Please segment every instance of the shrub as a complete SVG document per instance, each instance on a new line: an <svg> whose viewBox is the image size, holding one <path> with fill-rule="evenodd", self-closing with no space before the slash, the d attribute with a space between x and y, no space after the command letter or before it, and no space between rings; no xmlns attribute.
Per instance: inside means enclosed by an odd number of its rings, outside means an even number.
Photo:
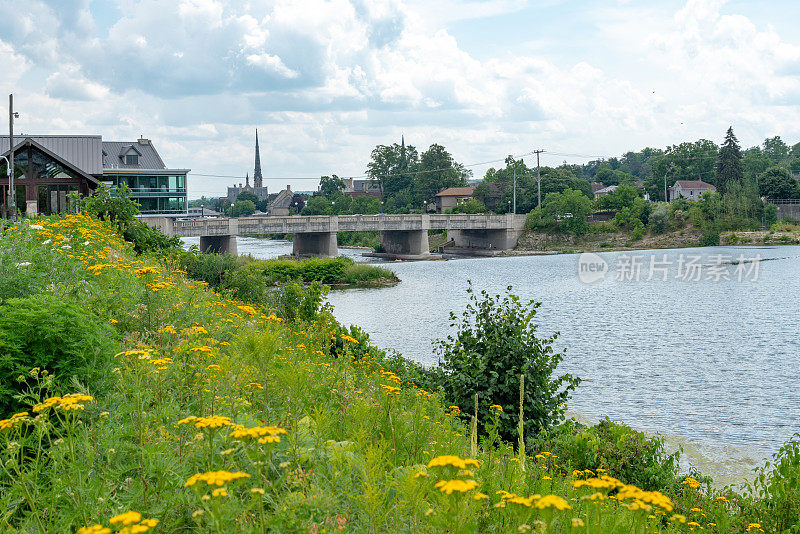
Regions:
<svg viewBox="0 0 800 534"><path fill-rule="evenodd" d="M648 222L650 229L655 233L662 233L667 230L670 216L667 203L660 203L651 211Z"/></svg>
<svg viewBox="0 0 800 534"><path fill-rule="evenodd" d="M769 531L780 532L796 532L797 530L786 530L800 525L800 433L797 433L774 454L771 461L767 461L765 466L756 470L756 477L753 484L748 489L752 495L764 500L764 505L767 511L766 517L769 522Z"/></svg>
<svg viewBox="0 0 800 534"><path fill-rule="evenodd" d="M445 211L446 213L459 214L457 213L470 214L486 213L486 208L483 202L475 198L470 198Z"/></svg>
<svg viewBox="0 0 800 534"><path fill-rule="evenodd" d="M644 226L641 222L637 220L635 225L629 236L631 241L637 241L641 239L646 234L646 230Z"/></svg>
<svg viewBox="0 0 800 534"><path fill-rule="evenodd" d="M93 314L72 301L50 294L41 294L25 298L10 299L0 309L0 413L8 413L20 407L14 396L21 393L23 385L16 379L20 375L27 376L32 367L46 370L55 377L56 388L74 378L95 391L107 372L110 356L116 352L115 333L110 325L99 322Z"/></svg>
<svg viewBox="0 0 800 534"><path fill-rule="evenodd" d="M679 451L672 454L666 454L663 438L657 437L650 437L623 424L615 423L606 418L596 425L587 426L571 420L543 432L528 441L532 450L547 450L558 456L561 463L570 469L584 470L589 469L595 472L599 469L605 469L610 475L627 483L636 485L646 490L665 490L675 485L678 472Z"/></svg>
<svg viewBox="0 0 800 534"><path fill-rule="evenodd" d="M269 297L274 308L279 316L290 322L299 321L313 322L325 314L330 314L331 307L326 301L328 288L319 282L315 282L307 286L296 283L288 284L272 291Z"/></svg>
<svg viewBox="0 0 800 534"><path fill-rule="evenodd" d="M550 427L562 419L565 403L571 392L581 380L568 374L555 377L551 376L564 355L554 351L552 345L558 334L545 338L536 337L537 326L532 321L540 304L532 301L524 304L507 288L506 295L493 297L484 291L477 297L470 284L467 290L469 301L460 321L451 311L452 326L457 326L457 333L435 343L440 359L440 369L433 371L444 390L445 396L463 412L472 413L474 408L474 394L478 394L480 427L489 421L492 415L491 404L500 405L504 411L500 416L499 434L504 439L512 442L517 434L520 374L525 374L524 421L526 430L535 433Z"/></svg>

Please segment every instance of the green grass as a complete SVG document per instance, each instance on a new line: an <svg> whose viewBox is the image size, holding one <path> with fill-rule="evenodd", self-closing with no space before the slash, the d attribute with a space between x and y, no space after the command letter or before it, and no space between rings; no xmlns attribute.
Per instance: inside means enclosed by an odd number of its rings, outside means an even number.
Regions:
<svg viewBox="0 0 800 534"><path fill-rule="evenodd" d="M72 532L95 523L118 532L124 519L156 532L556 532L689 532L689 521L696 521L708 532L745 532L752 521L771 532L784 528L797 510L795 453L785 452L778 486L767 476L762 498L711 489L706 480L667 483L672 511L665 510L663 497L610 483L596 490L580 482L618 464L602 460L611 453L635 476L659 481L633 464L654 451L647 440L619 426L603 430L554 433L539 443L562 454L533 449L524 457L497 437L497 420L480 429L470 429L470 414L457 413L438 392L418 388L419 368L370 346L367 337L356 328L342 329L324 306L291 322L256 302L245 303L186 278L169 259L137 255L103 224L75 216L45 223L39 231L24 223L0 239L0 265L10 278L0 282L7 299L45 295L84 307L97 327L125 352L98 354L110 369L101 389L97 378L53 380L40 367L19 379L30 413L0 420L0 529L4 532ZM593 473L572 471L585 447L597 447ZM51 261L14 271L5 264L52 256ZM213 471L220 484L209 485L197 477ZM42 283L21 283L29 276ZM31 409L55 393L57 397ZM526 433L530 447L538 443Z"/></svg>

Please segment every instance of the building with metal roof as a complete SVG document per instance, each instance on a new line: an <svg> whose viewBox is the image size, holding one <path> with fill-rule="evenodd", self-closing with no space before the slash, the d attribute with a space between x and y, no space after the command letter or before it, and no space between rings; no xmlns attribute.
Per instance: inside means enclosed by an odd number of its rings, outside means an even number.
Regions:
<svg viewBox="0 0 800 534"><path fill-rule="evenodd" d="M15 190L18 210L29 215L59 213L69 211L69 194L89 195L103 182L113 190L125 183L131 190L131 197L139 203L141 213L187 213L187 193L186 182L189 169L171 169L167 167L149 140L142 138L132 142L102 141L101 136L18 135L14 137L14 164ZM3 161L0 200L0 209L5 215L8 184ZM0 137L0 154L8 157L11 151L8 137Z"/></svg>

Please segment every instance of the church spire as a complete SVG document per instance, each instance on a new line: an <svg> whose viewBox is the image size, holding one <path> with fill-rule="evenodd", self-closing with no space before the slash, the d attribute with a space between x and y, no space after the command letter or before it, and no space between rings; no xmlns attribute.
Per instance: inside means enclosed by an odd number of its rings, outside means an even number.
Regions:
<svg viewBox="0 0 800 534"><path fill-rule="evenodd" d="M254 187L263 187L263 179L261 169L260 154L259 150L258 135L256 128L256 133L255 140L256 138L255 151L255 158L254 181Z"/></svg>
<svg viewBox="0 0 800 534"><path fill-rule="evenodd" d="M249 188L249 173L246 173L246 181L245 186Z"/></svg>

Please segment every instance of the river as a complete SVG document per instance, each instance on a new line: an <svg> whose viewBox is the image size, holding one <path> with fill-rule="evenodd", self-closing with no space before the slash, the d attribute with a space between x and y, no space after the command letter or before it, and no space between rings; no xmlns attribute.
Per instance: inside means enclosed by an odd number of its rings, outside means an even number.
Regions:
<svg viewBox="0 0 800 534"><path fill-rule="evenodd" d="M578 277L579 255L522 256L495 258L466 258L447 261L395 262L388 265L403 281L394 287L335 291L328 296L338 320L346 324L357 324L367 331L377 345L429 366L437 362L431 342L450 333L449 311L461 313L467 301L467 279L478 289L501 294L509 284L520 298L542 302L536 317L541 335L560 332L555 348L567 351L559 371L572 373L584 379L569 401L569 411L580 419L595 421L604 416L647 432L663 434L670 445L685 448L685 462L715 476L717 483L739 483L800 429L800 330L797 323L800 316L800 246L729 247L600 253L609 268L604 279L588 285ZM290 243L239 237L239 252L263 258L290 252ZM342 248L343 253L357 258L361 251Z"/></svg>

